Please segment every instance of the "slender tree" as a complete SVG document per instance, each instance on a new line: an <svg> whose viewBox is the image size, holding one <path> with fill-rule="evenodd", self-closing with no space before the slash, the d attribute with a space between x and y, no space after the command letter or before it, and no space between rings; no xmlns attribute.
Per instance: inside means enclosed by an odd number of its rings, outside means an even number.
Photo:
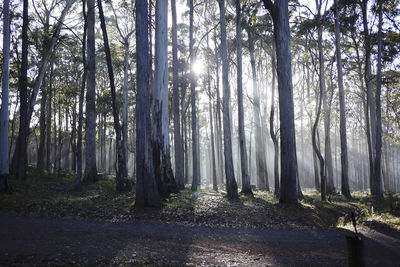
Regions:
<svg viewBox="0 0 400 267"><path fill-rule="evenodd" d="M180 117L180 112L179 108L180 104L179 87L178 57L177 25L176 4L176 0L171 0L172 22L172 52L173 84L173 100L174 122L174 145L175 167L175 178L179 189L184 189L184 176L182 150L181 138Z"/></svg>
<svg viewBox="0 0 400 267"><path fill-rule="evenodd" d="M383 197L382 185L381 168L382 144L382 128L381 105L381 98L382 76L382 25L383 21L382 14L382 0L378 0L379 19L378 26L378 47L377 70L377 77L376 102L375 104L376 108L376 135L374 159L374 168L371 186L371 194L376 197L381 198Z"/></svg>
<svg viewBox="0 0 400 267"><path fill-rule="evenodd" d="M117 158L118 166L116 178L116 191L129 191L132 189L132 185L131 181L127 179L128 174L127 171L127 160L124 153L121 132L121 128L119 120L119 109L116 97L116 93L112 63L112 62L107 32L102 4L102 0L97 0L99 10L99 14L103 36L104 46L106 57L108 72L110 83L112 103L112 108L114 120L114 128L116 135L116 142Z"/></svg>
<svg viewBox="0 0 400 267"><path fill-rule="evenodd" d="M271 0L263 0L264 5L271 15L274 26L274 34L276 49L278 85L279 99L281 144L281 176L280 203L297 203L296 190L296 158L294 118L293 92L291 66L290 39L289 15L288 8L288 1L286 0L272 2Z"/></svg>
<svg viewBox="0 0 400 267"><path fill-rule="evenodd" d="M351 198L349 186L348 167L347 139L346 132L346 107L344 90L343 81L342 60L341 55L340 30L340 18L338 12L338 0L334 0L335 22L335 32L336 54L337 66L338 76L338 80L340 112L340 132L341 154L341 190L343 195L347 198Z"/></svg>
<svg viewBox="0 0 400 267"><path fill-rule="evenodd" d="M29 126L27 121L28 109L27 97L28 94L27 89L28 83L27 79L28 61L28 25L29 21L28 14L28 0L23 0L23 15L22 38L22 46L21 65L21 69L19 81L20 109L20 124L18 137L16 145L15 151L12 162L12 171L17 179L25 179L26 175L27 153L26 154L27 146L27 133Z"/></svg>
<svg viewBox="0 0 400 267"><path fill-rule="evenodd" d="M238 198L237 184L235 179L232 156L231 126L230 109L230 101L229 74L229 67L227 51L226 30L225 7L225 0L218 0L220 9L220 16L221 38L222 71L223 83L223 121L224 143L225 169L226 183L227 193L227 197L233 199Z"/></svg>
<svg viewBox="0 0 400 267"><path fill-rule="evenodd" d="M241 5L240 0L236 0L236 28L237 50L237 85L238 107L239 129L240 158L241 162L242 186L242 194L252 194L249 175L248 170L247 151L246 146L246 139L244 127L244 119L243 96L242 73L242 39L241 16Z"/></svg>
<svg viewBox="0 0 400 267"><path fill-rule="evenodd" d="M95 97L96 99L95 90L96 83L95 74L95 4L95 0L87 0L87 71L87 81L86 104L86 116L85 139L85 169L84 180L90 182L96 182L98 179L96 161L96 116Z"/></svg>
<svg viewBox="0 0 400 267"><path fill-rule="evenodd" d="M137 84L136 113L136 169L137 175L136 196L135 207L140 208L150 206L160 206L161 203L153 170L153 163L151 149L151 130L150 111L149 78L149 58L148 13L148 4L147 0L135 1L136 15L136 41L137 57L136 64L137 74L136 72Z"/></svg>
<svg viewBox="0 0 400 267"><path fill-rule="evenodd" d="M164 0L156 0L156 7L155 52L155 68L154 79L153 102L153 141L153 158L155 175L160 193L177 193L178 189L172 171L170 157L169 132L168 94L168 15L168 1Z"/></svg>
<svg viewBox="0 0 400 267"><path fill-rule="evenodd" d="M270 135L274 145L274 192L275 196L279 197L279 190L280 186L279 175L279 147L277 135L274 128L275 105L275 94L276 72L276 63L275 46L273 43L272 48L273 46L271 58L272 66L272 77L271 92L272 90L271 99L270 122Z"/></svg>
<svg viewBox="0 0 400 267"><path fill-rule="evenodd" d="M192 188L191 186L192 191L197 191L198 181L199 183L198 170L199 166L198 165L198 155L197 151L198 145L197 124L196 113L196 104L195 79L194 75L193 68L195 57L193 49L193 30L194 32L193 19L194 11L193 0L189 0L189 17L190 15L189 22L189 43L190 65L190 85L191 97L192 119L192 157L193 173Z"/></svg>
<svg viewBox="0 0 400 267"><path fill-rule="evenodd" d="M8 110L9 100L8 102L9 94L8 95L9 87L9 69L10 47L10 19L9 0L4 0L3 5L3 47L2 78L2 97L1 95L2 102L0 112L0 193L9 192L12 190L8 182L9 169L8 162L8 136L8 129L9 119Z"/></svg>
<svg viewBox="0 0 400 267"><path fill-rule="evenodd" d="M79 111L78 118L78 128L77 133L78 131L77 142L77 178L75 184L77 186L81 185L82 179L82 138L83 116L83 104L84 98L85 86L87 79L86 50L87 28L87 17L86 10L85 6L86 6L85 0L82 0L82 11L84 18L84 28L82 40L82 55L83 71L81 83L81 88L79 96L79 102L78 107Z"/></svg>

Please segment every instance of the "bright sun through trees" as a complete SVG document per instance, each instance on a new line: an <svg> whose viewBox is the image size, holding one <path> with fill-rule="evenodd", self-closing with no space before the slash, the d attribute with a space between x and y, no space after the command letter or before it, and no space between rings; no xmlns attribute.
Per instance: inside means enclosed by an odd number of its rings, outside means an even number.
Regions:
<svg viewBox="0 0 400 267"><path fill-rule="evenodd" d="M392 232L400 230L400 0L306 0L302 1L266 0L1 0L0 4L1 48L0 53L2 86L0 120L0 236L10 237L0 245L0 265L39 265L48 260L50 265L119 265L119 255L139 255L131 263L141 265L173 265L165 255L174 250L177 264L265 266L296 265L304 266L395 265L399 240ZM63 227L64 217L83 219L112 221L106 228L113 229L115 220L134 224L142 219L145 227L151 221L171 223L171 232L154 225L143 233L137 228L125 235L126 243L111 239L112 250L103 248L82 262L77 259L54 262L50 249L32 253L27 244L37 242L36 231L45 239L48 224ZM204 252L214 240L193 238L204 233L206 228L187 231L185 224L256 228L253 233L244 237L247 243L232 247L244 231L227 230L227 240L219 238L225 230L217 231L215 252ZM295 244L312 239L305 249L295 247L282 259L277 241L285 228L305 228L305 235L290 233L284 238ZM44 216L50 220L37 223L39 229L24 234L26 242L14 237L25 218L14 224L16 214L23 216ZM158 233L167 240L173 232L184 244L160 252L137 240L149 240L159 245ZM69 236L78 245L63 244L55 252L87 252L78 232ZM347 253L360 250L342 247L357 244L370 252L347 258ZM383 236L366 239L358 233L376 229ZM142 260L147 251L157 251L157 260ZM314 240L310 229L321 228L322 240ZM335 236L323 231L344 226L348 230L334 231ZM263 228L277 228L277 235L267 235ZM364 255L368 261L352 262ZM51 223L52 217L60 217L61 222ZM277 249L266 249L269 245L277 245ZM345 243L346 235L355 238ZM248 248L254 241L258 247ZM137 237L132 243L130 233Z"/></svg>

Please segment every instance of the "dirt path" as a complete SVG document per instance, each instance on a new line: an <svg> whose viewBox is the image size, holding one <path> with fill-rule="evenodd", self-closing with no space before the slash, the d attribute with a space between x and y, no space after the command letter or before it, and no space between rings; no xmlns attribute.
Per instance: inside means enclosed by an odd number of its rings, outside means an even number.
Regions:
<svg viewBox="0 0 400 267"><path fill-rule="evenodd" d="M140 263L147 262L157 265L172 264L220 265L261 266L347 266L346 251L345 230L277 230L192 226L171 224L135 223L112 223L92 221L22 217L6 214L0 214L0 265L20 264L53 265L75 264L110 265ZM400 266L400 236L388 235L381 233L369 233L365 239L365 253L367 266Z"/></svg>

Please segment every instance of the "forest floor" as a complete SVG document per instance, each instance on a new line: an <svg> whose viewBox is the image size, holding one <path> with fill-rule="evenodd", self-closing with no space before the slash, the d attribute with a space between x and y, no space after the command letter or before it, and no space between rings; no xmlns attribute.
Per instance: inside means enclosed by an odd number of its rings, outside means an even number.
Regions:
<svg viewBox="0 0 400 267"><path fill-rule="evenodd" d="M263 265L282 266L305 265L346 265L346 235L352 234L349 212L354 211L357 216L358 227L364 237L366 263L372 265L397 266L400 253L400 195L386 195L384 200L376 200L365 194L355 194L350 202L338 195L330 196L329 201L321 202L316 192L306 192L304 198L296 205L281 205L272 193L255 191L254 196L240 196L239 200L229 201L223 191L215 192L210 189L201 189L196 194L187 189L166 199L160 209L140 211L134 209L135 193L116 193L113 177L103 177L97 184L86 184L79 191L73 188L74 177L67 175L57 176L31 173L26 181L11 181L14 190L13 194L0 196L0 265L109 265L238 265Z"/></svg>

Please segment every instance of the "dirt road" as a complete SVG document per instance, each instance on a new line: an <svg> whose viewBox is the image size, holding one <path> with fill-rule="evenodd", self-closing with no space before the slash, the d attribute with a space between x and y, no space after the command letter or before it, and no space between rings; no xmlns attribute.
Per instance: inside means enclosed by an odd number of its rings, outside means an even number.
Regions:
<svg viewBox="0 0 400 267"><path fill-rule="evenodd" d="M0 214L0 266L18 264L38 265L128 265L146 263L157 265L172 265L191 264L197 265L262 266L347 266L347 260L345 236L349 233L344 230L279 230L194 226L171 224L137 223L115 223L66 219L19 217L9 214ZM391 235L376 232L365 235L365 258L367 266L400 266L400 234Z"/></svg>

